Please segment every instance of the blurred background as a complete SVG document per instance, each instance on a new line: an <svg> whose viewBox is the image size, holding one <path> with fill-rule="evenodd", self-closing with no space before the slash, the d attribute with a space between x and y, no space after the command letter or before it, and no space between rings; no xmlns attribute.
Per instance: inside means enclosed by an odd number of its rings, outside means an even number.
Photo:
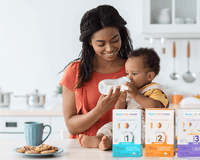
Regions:
<svg viewBox="0 0 200 160"><path fill-rule="evenodd" d="M145 21L148 21L143 14L142 9L145 8L141 4L141 0L101 0L97 1L85 0L27 0L1 0L0 3L0 86L3 91L10 91L17 95L22 95L33 92L36 88L42 93L46 94L47 98L50 98L56 94L59 82L64 72L58 74L68 63L78 57L82 45L79 40L80 32L79 26L81 18L86 11L103 4L108 4L113 5L127 22L127 27L129 30L133 43L134 49L141 47L150 47L155 49L158 53L161 59L161 69L160 74L156 77L155 82L162 84L169 95L176 92L187 96L196 94L200 94L200 39L173 39L173 37L181 37L183 34L166 33L161 35L154 33L153 35L144 33L142 29ZM181 76L187 71L187 44L190 40L190 71L196 74L196 80L192 83L186 83ZM170 75L174 70L174 60L172 56L173 42L176 42L176 71L181 77L176 80L171 80ZM161 1L154 5L152 15L160 14L156 8ZM188 34L184 37L200 37L199 32ZM160 38L164 36L170 39L164 39L165 43L161 43ZM153 42L149 40L154 36ZM152 18L152 23L156 23ZM164 32L165 28L160 28Z"/></svg>

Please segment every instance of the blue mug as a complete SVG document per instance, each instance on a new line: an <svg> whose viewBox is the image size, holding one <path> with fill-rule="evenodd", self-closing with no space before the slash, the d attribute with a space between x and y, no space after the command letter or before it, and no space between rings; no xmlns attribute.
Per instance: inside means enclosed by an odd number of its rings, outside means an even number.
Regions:
<svg viewBox="0 0 200 160"><path fill-rule="evenodd" d="M43 125L43 123L39 122L25 122L24 125L24 132L25 138L27 145L36 146L37 146L43 143L49 136L51 132L51 126L49 125ZM49 132L48 134L44 140L42 140L43 136L43 130L46 126L50 128Z"/></svg>

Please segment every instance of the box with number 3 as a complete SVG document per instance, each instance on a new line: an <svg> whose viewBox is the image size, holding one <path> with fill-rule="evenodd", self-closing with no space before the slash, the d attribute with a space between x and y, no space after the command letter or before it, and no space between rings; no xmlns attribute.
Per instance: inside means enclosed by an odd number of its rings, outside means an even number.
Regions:
<svg viewBox="0 0 200 160"><path fill-rule="evenodd" d="M142 138L142 110L138 109L130 109L132 110L124 109L114 109L113 112L113 157L141 157L142 155L142 150L141 146Z"/></svg>
<svg viewBox="0 0 200 160"><path fill-rule="evenodd" d="M200 116L200 109L178 109L178 126L177 131L178 129L178 135L177 139L178 141L177 146L178 150L177 155L179 157L200 157Z"/></svg>
<svg viewBox="0 0 200 160"><path fill-rule="evenodd" d="M145 129L145 156L148 157L173 157L174 155L174 109L157 109L154 108L150 109L146 109L146 114Z"/></svg>

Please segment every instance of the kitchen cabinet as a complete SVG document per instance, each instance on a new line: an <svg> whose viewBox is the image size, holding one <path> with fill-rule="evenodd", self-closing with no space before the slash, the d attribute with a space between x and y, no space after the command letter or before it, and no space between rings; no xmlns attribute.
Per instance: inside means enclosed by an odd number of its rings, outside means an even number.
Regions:
<svg viewBox="0 0 200 160"><path fill-rule="evenodd" d="M200 33L200 0L142 0L141 3L142 8L141 9L141 32L145 34L160 33Z"/></svg>
<svg viewBox="0 0 200 160"><path fill-rule="evenodd" d="M60 131L64 129L65 130L67 130L67 128L64 121L64 117L62 116L0 116L0 139L3 138L12 138L10 139L19 138L24 138L24 122L29 121L37 121L42 122L45 126L45 124L49 124L50 125L52 129L51 133L49 137L51 139L59 139L61 138ZM43 139L46 137L49 131L49 127L45 127L44 130Z"/></svg>
<svg viewBox="0 0 200 160"><path fill-rule="evenodd" d="M66 125L64 121L64 117L62 116L51 116L51 124L53 131L53 133L51 137L53 139L58 139L56 138L60 139L61 137L61 132L60 134L61 130L67 130L67 129Z"/></svg>

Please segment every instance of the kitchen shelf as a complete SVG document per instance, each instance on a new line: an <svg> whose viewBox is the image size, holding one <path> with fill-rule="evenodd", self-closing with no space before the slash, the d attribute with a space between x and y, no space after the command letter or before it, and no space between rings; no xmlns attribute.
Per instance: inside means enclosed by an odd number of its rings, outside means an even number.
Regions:
<svg viewBox="0 0 200 160"><path fill-rule="evenodd" d="M141 27L141 32L145 34L160 33L200 33L200 0L190 0L192 1L184 0L142 0L141 3L142 8L141 11L141 22L142 26Z"/></svg>
<svg viewBox="0 0 200 160"><path fill-rule="evenodd" d="M180 38L176 37L178 38L175 37L173 38L164 38L167 40L200 40L200 37L197 37L193 38L195 37L189 38ZM157 38L152 38L156 40L156 39L159 40L164 37L160 37L160 39L158 36ZM150 38L145 38L145 40L150 40Z"/></svg>

